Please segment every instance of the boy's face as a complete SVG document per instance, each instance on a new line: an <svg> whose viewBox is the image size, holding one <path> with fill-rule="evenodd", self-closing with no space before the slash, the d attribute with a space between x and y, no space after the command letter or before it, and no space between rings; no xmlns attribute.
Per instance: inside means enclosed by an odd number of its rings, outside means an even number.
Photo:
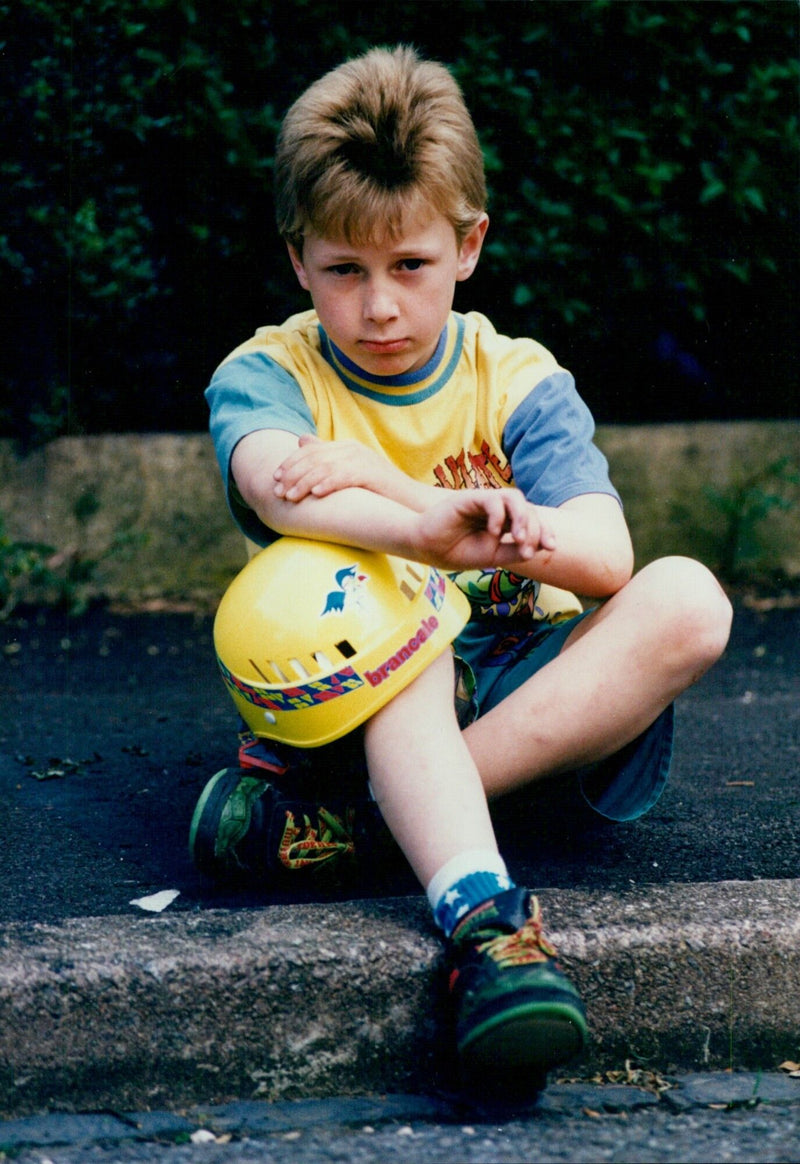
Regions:
<svg viewBox="0 0 800 1164"><path fill-rule="evenodd" d="M411 221L400 239L362 246L352 246L344 239L305 235L302 256L290 245L290 257L301 286L309 292L322 325L330 339L352 361L372 375L396 376L419 369L431 358L451 309L456 282L468 278L477 263L489 219L485 214L459 246L453 226L444 216L438 214Z"/></svg>

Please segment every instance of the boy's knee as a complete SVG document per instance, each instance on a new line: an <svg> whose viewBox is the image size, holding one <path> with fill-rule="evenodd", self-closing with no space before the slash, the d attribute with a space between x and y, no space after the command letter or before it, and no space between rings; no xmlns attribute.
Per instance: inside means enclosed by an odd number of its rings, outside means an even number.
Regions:
<svg viewBox="0 0 800 1164"><path fill-rule="evenodd" d="M723 653L728 641L732 618L732 606L722 587L710 570L696 560L675 556L652 563L654 578L658 583L663 614L671 624L671 631L697 659L698 663L710 665Z"/></svg>

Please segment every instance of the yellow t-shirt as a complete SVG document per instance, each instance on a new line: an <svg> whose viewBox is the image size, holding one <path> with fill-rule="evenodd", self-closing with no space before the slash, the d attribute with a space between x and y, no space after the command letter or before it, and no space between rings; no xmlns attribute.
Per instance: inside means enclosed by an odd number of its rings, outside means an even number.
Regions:
<svg viewBox="0 0 800 1164"><path fill-rule="evenodd" d="M207 393L211 411L211 428L233 515L247 537L260 546L275 538L239 497L229 475L230 458L238 440L257 429L276 428L299 434L311 432L326 440L352 439L378 452L415 480L444 488L519 487L533 503L554 506L583 492L616 493L609 481L605 459L593 443L594 423L568 372L535 340L503 337L483 315L451 313L434 355L422 369L401 376L381 377L364 373L330 342L313 310L291 317L283 325L263 327L230 354L217 369ZM530 580L490 577L493 571L469 571L457 579L478 610L505 615L524 609L536 618L550 614L553 605ZM572 596L558 590L554 605L572 613L581 609Z"/></svg>

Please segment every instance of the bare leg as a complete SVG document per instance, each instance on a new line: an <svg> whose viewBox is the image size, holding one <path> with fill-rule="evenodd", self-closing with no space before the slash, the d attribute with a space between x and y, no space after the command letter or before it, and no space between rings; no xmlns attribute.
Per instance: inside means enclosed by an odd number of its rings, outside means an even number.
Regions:
<svg viewBox="0 0 800 1164"><path fill-rule="evenodd" d="M719 658L727 643L731 617L730 603L711 573L698 563L686 558L664 558L645 567L627 585L574 629L560 655L499 705L466 729L463 735L480 772L488 797L500 794L531 781L607 757L642 732L674 698L691 685Z"/></svg>
<svg viewBox="0 0 800 1164"><path fill-rule="evenodd" d="M453 704L453 662L449 651L434 661L418 678L372 718L365 728L365 750L373 792L385 821L423 886L452 858L469 850L498 851L483 785L456 720Z"/></svg>
<svg viewBox="0 0 800 1164"><path fill-rule="evenodd" d="M506 1093L510 1083L534 1091L543 1084L546 1070L574 1056L585 1043L587 1032L584 1009L577 991L557 966L554 949L543 936L537 900L526 890L513 888L499 856L481 777L457 722L453 705L453 662L448 651L366 724L365 749L373 790L385 820L427 892L436 919L450 940L447 952L456 1049L463 1072L484 1091L499 1079Z"/></svg>

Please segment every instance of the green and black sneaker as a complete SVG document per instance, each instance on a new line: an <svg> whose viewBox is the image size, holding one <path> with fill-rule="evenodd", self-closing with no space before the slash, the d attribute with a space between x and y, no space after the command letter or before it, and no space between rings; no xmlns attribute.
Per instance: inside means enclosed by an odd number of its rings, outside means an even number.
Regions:
<svg viewBox="0 0 800 1164"><path fill-rule="evenodd" d="M577 991L558 966L556 950L543 934L538 898L524 888L512 888L484 902L461 920L448 943L449 989L455 1012L456 1046L461 1073L466 1083L479 1083L483 1089L491 1084L509 1093L536 1093L545 1085L547 1071L572 1059L584 1048L588 1033L584 1008Z"/></svg>
<svg viewBox="0 0 800 1164"><path fill-rule="evenodd" d="M279 778L272 776L269 780L255 769L226 768L217 773L207 784L196 806L191 824L189 846L193 861L200 872L215 879L262 884L270 875L307 870L332 869L352 861L356 854L356 834L370 823L377 829L382 823L378 809L365 795L359 804L354 797L349 803L334 797L326 805L317 801L300 799L279 786Z"/></svg>

